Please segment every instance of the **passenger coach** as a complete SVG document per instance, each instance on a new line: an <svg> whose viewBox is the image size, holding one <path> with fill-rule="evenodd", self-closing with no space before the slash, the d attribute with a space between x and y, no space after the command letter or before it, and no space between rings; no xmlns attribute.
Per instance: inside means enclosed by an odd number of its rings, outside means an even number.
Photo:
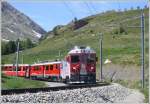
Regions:
<svg viewBox="0 0 150 104"><path fill-rule="evenodd" d="M3 73L8 76L15 76L24 77L25 76L25 72L28 68L29 70L29 64L19 64L18 66L18 70L16 70L16 68L15 64L6 64L2 65L2 73ZM18 75L17 76L17 74L18 74Z"/></svg>
<svg viewBox="0 0 150 104"><path fill-rule="evenodd" d="M61 61L57 61L55 62L51 62L43 63L39 63L31 65L30 64L30 68L27 70L26 71L26 75L24 76L29 77L33 79L49 79L56 80L60 79L60 71Z"/></svg>

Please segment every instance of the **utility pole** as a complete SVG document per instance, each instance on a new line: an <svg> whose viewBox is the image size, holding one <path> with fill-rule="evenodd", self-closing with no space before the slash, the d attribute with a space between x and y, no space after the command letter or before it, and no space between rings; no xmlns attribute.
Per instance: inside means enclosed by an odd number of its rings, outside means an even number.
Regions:
<svg viewBox="0 0 150 104"><path fill-rule="evenodd" d="M141 72L142 76L141 74L142 80L142 88L144 88L144 79L145 81L144 74L144 13L142 13L141 16L141 57L142 55L141 64L141 68L142 74Z"/></svg>
<svg viewBox="0 0 150 104"><path fill-rule="evenodd" d="M100 47L100 81L104 80L103 79L103 75L102 66L102 40L103 34L101 32L99 35Z"/></svg>
<svg viewBox="0 0 150 104"><path fill-rule="evenodd" d="M59 50L59 61L61 58L61 50Z"/></svg>
<svg viewBox="0 0 150 104"><path fill-rule="evenodd" d="M17 45L17 50L16 63L16 76L18 76L18 66L19 54L19 40L18 38Z"/></svg>
<svg viewBox="0 0 150 104"><path fill-rule="evenodd" d="M22 65L24 62L24 56L22 52Z"/></svg>
<svg viewBox="0 0 150 104"><path fill-rule="evenodd" d="M59 59L61 56L61 50L59 50Z"/></svg>

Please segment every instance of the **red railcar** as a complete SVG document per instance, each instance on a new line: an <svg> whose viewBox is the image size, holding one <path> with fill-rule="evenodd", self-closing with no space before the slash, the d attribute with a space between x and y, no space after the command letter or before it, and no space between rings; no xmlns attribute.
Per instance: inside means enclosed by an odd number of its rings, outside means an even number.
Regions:
<svg viewBox="0 0 150 104"><path fill-rule="evenodd" d="M89 47L79 47L75 46L75 48L69 51L64 61L58 61L41 63L33 64L32 65L26 64L19 64L18 67L18 71L17 71L16 72L16 67L12 64L8 64L2 65L2 72L7 75L12 76L16 76L17 72L18 72L18 77L19 76L23 76L35 79L39 78L46 79L60 80L64 80L68 83L96 83L96 58L96 52L92 49Z"/></svg>
<svg viewBox="0 0 150 104"><path fill-rule="evenodd" d="M61 72L62 79L64 79L67 81L65 82L72 83L96 83L96 60L97 62L96 57L96 52L89 47L78 47L76 46L75 48L70 51L66 57L66 59L63 63L63 68Z"/></svg>
<svg viewBox="0 0 150 104"><path fill-rule="evenodd" d="M31 65L30 67L26 72L26 77L29 77L35 79L41 78L44 79L57 79L57 81L60 77L60 73L61 61L57 61L55 62L51 62L43 63L39 63Z"/></svg>
<svg viewBox="0 0 150 104"><path fill-rule="evenodd" d="M15 76L24 77L25 75L26 70L29 68L29 64L19 64L18 66L18 70L16 70L16 66L13 64L5 64L3 65L2 66L2 73L3 73L8 76ZM17 74L18 74L18 75L17 76Z"/></svg>

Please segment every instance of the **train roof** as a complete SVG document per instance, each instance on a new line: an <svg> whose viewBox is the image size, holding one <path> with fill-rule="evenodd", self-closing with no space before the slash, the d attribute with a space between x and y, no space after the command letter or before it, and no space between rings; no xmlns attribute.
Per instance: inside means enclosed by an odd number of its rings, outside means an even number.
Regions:
<svg viewBox="0 0 150 104"><path fill-rule="evenodd" d="M42 65L55 64L59 64L63 62L60 61L55 61L53 62L40 63L36 63L31 65L32 66L38 65Z"/></svg>
<svg viewBox="0 0 150 104"><path fill-rule="evenodd" d="M16 64L3 64L0 66L16 66ZM29 64L18 64L18 66L29 66Z"/></svg>
<svg viewBox="0 0 150 104"><path fill-rule="evenodd" d="M88 46L86 47L82 47L76 46L71 50L70 49L69 54L78 53L97 53L95 51Z"/></svg>

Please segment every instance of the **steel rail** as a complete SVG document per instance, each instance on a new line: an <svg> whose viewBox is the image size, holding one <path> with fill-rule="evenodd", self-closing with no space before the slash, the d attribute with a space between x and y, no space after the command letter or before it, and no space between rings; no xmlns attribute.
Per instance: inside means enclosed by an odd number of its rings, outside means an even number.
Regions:
<svg viewBox="0 0 150 104"><path fill-rule="evenodd" d="M109 83L98 83L96 84L72 84L74 85L70 84L72 85L61 86L51 87L37 88L30 88L16 89L2 89L1 91L1 95L9 95L14 94L29 93L33 93L42 92L55 91L64 90L68 90L82 88L89 88L93 87L104 86L109 85Z"/></svg>

